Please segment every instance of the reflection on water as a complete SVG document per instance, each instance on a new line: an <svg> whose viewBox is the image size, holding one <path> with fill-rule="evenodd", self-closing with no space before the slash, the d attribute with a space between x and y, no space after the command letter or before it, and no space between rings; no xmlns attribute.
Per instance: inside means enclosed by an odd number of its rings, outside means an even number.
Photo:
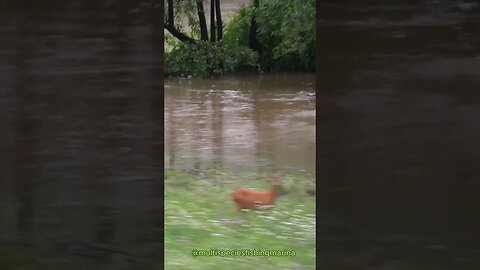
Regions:
<svg viewBox="0 0 480 270"><path fill-rule="evenodd" d="M0 170L2 174L0 184L0 244L10 242L57 250L63 253L73 254L115 262L128 260L133 263L145 262L155 264L162 241L160 232L161 198L163 155L161 144L163 133L161 123L162 92L159 74L162 74L160 27L151 20L156 8L146 2L119 6L116 1L91 6L65 1L57 5L37 7L20 4L0 12L0 63Z"/></svg>
<svg viewBox="0 0 480 270"><path fill-rule="evenodd" d="M348 9L333 2L324 6L331 13L322 12L324 20L318 22L324 39L321 45L317 108L319 162L318 173L319 198L321 206L319 213L321 258L326 269L467 269L477 269L480 265L480 197L476 195L480 189L480 171L477 164L480 159L480 125L480 80L479 19L478 6L473 2L467 7L468 1L422 1L422 5L403 1L403 3L368 4L361 2L350 5Z"/></svg>
<svg viewBox="0 0 480 270"><path fill-rule="evenodd" d="M167 166L184 169L194 169L219 168L228 171L277 170L313 173L315 166L315 108L314 75L245 75L207 80L166 80L165 86L165 152L167 159Z"/></svg>

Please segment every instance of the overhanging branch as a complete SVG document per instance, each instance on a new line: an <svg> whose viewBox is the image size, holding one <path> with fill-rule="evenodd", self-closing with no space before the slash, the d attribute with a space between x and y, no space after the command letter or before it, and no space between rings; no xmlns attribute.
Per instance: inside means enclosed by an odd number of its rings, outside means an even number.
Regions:
<svg viewBox="0 0 480 270"><path fill-rule="evenodd" d="M182 42L186 42L195 43L195 40L192 38L181 32L173 26L171 25L165 24L165 29L166 29L175 37Z"/></svg>

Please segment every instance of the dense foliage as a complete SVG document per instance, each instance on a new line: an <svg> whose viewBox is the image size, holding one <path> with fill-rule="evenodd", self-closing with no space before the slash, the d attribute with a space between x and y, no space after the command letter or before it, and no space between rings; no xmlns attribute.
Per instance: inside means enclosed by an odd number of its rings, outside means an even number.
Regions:
<svg viewBox="0 0 480 270"><path fill-rule="evenodd" d="M254 14L257 22L257 38L261 46L261 51L259 60L259 64L262 69L268 71L279 71L283 70L294 71L315 71L315 0L308 0L300 2L291 0L262 0L259 6L255 11L251 6L242 9L236 17L232 20L227 29L224 40L229 43L233 43L242 46L249 46L249 39L252 14Z"/></svg>
<svg viewBox="0 0 480 270"><path fill-rule="evenodd" d="M180 42L172 38L166 40L166 76L192 76L196 77L238 71L246 68L271 72L288 71L311 72L315 70L315 0L306 0L301 2L290 0L261 0L258 7L248 6L240 10L226 27L226 31L222 41L210 43L204 41L192 42ZM186 15L191 36L198 41L199 31L198 22L195 18L195 13L185 8L182 13ZM255 52L251 47L251 32L252 17L254 17L257 25L256 38L259 44L259 49Z"/></svg>
<svg viewBox="0 0 480 270"><path fill-rule="evenodd" d="M247 7L240 9L238 13L231 21L228 25L224 37L223 42L230 44L234 44L240 46L249 47L249 40L251 21L253 13L253 6L247 6Z"/></svg>
<svg viewBox="0 0 480 270"><path fill-rule="evenodd" d="M167 76L187 76L200 77L210 75L220 75L229 72L237 71L246 68L255 68L257 64L258 55L246 47L236 46L231 44L213 43L199 41L196 43L184 43L174 42L170 45L171 51L167 53L165 59Z"/></svg>

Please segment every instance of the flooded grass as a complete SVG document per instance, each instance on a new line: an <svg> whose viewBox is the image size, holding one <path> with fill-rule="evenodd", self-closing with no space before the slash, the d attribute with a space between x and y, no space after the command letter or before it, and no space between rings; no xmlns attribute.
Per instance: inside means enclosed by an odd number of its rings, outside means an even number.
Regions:
<svg viewBox="0 0 480 270"><path fill-rule="evenodd" d="M269 190L270 175L244 173L240 175L232 175L214 171L206 172L183 172L166 170L165 175L165 269L315 269L315 198L307 192L314 186L314 177L287 175L283 176L281 189L274 208L264 211L248 211L239 215L231 198L231 193L238 188L254 188L258 190ZM294 256L270 256L266 254L262 256L192 256L192 250L246 250L244 249L267 250L294 251Z"/></svg>

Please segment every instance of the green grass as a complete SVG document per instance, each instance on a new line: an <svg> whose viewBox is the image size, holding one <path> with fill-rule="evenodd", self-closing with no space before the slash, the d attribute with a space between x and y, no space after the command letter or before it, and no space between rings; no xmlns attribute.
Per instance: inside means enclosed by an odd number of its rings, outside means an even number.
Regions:
<svg viewBox="0 0 480 270"><path fill-rule="evenodd" d="M282 190L286 195L278 198L274 208L266 211L251 211L244 213L244 217L240 217L231 198L231 192L240 187L250 187L260 190L268 190L270 175L244 173L240 175L229 175L215 171L203 172L197 175L175 171L167 170L165 174L165 269L315 269L315 198L307 195L306 191L314 188L315 181L314 177L286 175L282 179ZM274 256L224 257L219 256L211 257L192 256L193 249L200 250L238 250L249 249L272 250L291 250L295 252L295 256L288 256L278 257Z"/></svg>

